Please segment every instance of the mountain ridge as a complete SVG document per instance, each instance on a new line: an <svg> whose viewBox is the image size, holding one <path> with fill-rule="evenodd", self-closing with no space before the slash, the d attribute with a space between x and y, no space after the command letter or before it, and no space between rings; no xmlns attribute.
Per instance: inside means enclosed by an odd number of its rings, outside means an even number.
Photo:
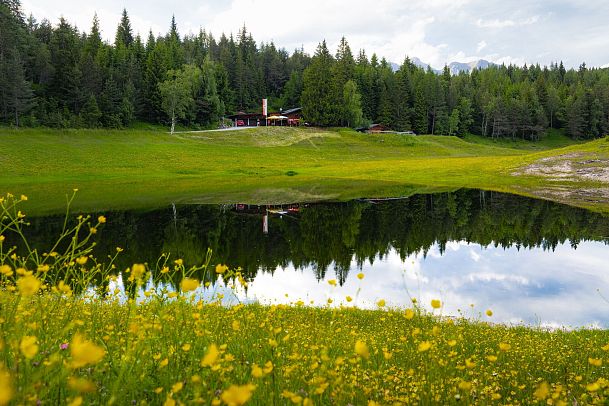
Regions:
<svg viewBox="0 0 609 406"><path fill-rule="evenodd" d="M488 61L484 59L479 59L469 62L452 62L447 65L452 76L453 75L457 75L462 72L471 73L475 69L486 69L493 66L499 66L492 62ZM443 69L438 69L431 67L431 65L422 61L419 57L414 57L409 60L415 65L425 70L431 68L434 73L439 74L443 73ZM390 64L393 70L396 71L401 67L396 63L391 62Z"/></svg>

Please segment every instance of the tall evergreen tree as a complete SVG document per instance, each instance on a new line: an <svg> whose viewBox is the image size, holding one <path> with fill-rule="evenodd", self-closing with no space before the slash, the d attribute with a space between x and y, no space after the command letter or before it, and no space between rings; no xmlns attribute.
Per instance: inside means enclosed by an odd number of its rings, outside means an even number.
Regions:
<svg viewBox="0 0 609 406"><path fill-rule="evenodd" d="M335 125L339 122L338 111L338 104L340 101L337 96L336 85L332 77L332 71L334 60L328 50L325 40L319 44L310 66L304 71L302 100L301 101L304 115L306 120L317 125L326 126Z"/></svg>
<svg viewBox="0 0 609 406"><path fill-rule="evenodd" d="M121 19L116 33L115 40L115 45L118 46L122 45L126 47L131 46L134 40L133 34L129 17L126 9L123 9Z"/></svg>

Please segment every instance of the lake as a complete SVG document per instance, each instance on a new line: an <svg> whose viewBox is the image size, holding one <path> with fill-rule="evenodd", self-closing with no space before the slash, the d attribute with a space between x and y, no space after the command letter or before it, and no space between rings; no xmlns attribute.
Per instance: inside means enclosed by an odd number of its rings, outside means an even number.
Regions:
<svg viewBox="0 0 609 406"><path fill-rule="evenodd" d="M430 299L442 299L442 314L496 322L551 327L609 327L609 216L546 201L504 194L474 190L460 190L455 192L422 195L390 200L363 200L344 203L316 203L274 206L225 205L173 206L158 210L102 213L109 219L96 235L95 255L101 259L113 254L118 246L124 249L116 263L121 270L141 261L154 265L163 253L171 253L171 259L183 258L185 265L202 264L209 247L212 251L211 264L226 264L232 268L241 267L248 284L247 289L228 290L221 278L210 278L211 287L199 293L210 300L212 294L223 293L225 302L295 303L299 301L320 306L355 306L374 309L381 298L390 307L412 306L413 300L430 311ZM63 216L31 218L27 234L32 246L47 250L61 231ZM484 314L488 308L495 313L490 318ZM359 273L365 274L361 280L355 276Z"/></svg>

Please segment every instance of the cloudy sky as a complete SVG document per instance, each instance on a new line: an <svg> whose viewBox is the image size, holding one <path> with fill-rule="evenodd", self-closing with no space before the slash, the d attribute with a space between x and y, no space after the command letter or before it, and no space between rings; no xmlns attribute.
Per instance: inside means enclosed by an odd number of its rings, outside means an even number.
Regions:
<svg viewBox="0 0 609 406"><path fill-rule="evenodd" d="M467 62L481 58L500 63L548 63L562 59L567 67L577 67L583 60L590 66L609 66L609 37L607 29L609 18L609 2L605 0L513 0L508 2L501 0L355 0L345 1L331 0L285 1L281 2L262 0L183 0L176 2L156 0L138 1L116 0L22 0L24 11L40 20L45 17L55 24L62 15L81 30L88 31L95 11L100 19L104 37L112 42L123 7L127 9L135 32L139 32L145 38L150 29L156 34L167 32L171 17L174 13L181 33L198 32L200 26L218 37L222 33L235 33L245 24L258 42L271 40L290 51L302 47L311 54L320 40L325 39L333 49L344 34L355 51L365 48L369 56L374 52L393 62L401 63L406 55L419 58L437 68L452 61Z"/></svg>

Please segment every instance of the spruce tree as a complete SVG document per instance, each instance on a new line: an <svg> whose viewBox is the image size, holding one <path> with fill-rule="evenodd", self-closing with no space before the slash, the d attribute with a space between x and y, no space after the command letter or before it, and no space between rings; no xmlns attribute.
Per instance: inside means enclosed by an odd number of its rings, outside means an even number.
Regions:
<svg viewBox="0 0 609 406"><path fill-rule="evenodd" d="M325 40L319 44L310 66L304 71L303 86L303 91L301 101L304 115L306 120L314 124L322 126L329 126L338 124L339 119L338 114L338 105L341 101L337 98L335 83L332 76L332 69L334 60L328 50Z"/></svg>
<svg viewBox="0 0 609 406"><path fill-rule="evenodd" d="M133 34L129 17L126 9L124 7L121 18L115 37L115 46L119 46L122 45L126 47L131 46L134 40Z"/></svg>

